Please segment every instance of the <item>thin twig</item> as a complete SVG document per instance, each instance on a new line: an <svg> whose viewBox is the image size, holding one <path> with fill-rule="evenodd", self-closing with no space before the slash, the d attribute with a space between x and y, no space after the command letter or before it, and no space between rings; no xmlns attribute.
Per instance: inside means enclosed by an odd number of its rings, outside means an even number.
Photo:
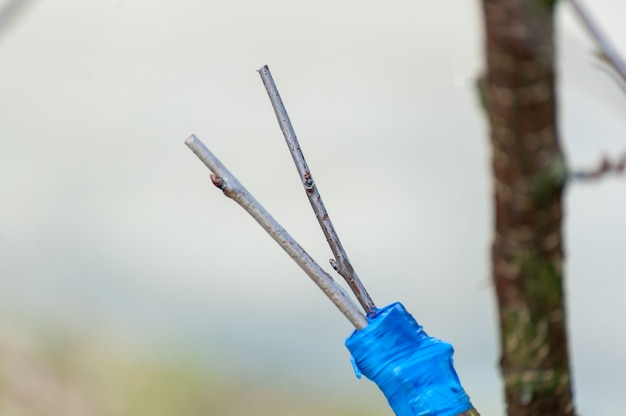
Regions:
<svg viewBox="0 0 626 416"><path fill-rule="evenodd" d="M227 169L219 160L195 135L191 135L184 142L213 173L211 177L213 184L222 190L226 196L232 199L245 209L306 273L358 330L367 326L367 321L357 306L343 290L310 256L266 210Z"/></svg>
<svg viewBox="0 0 626 416"><path fill-rule="evenodd" d="M600 48L606 60L614 69L621 79L622 83L626 83L626 64L618 52L606 36L602 31L597 23L593 19L589 13L579 0L570 0L575 12Z"/></svg>
<svg viewBox="0 0 626 416"><path fill-rule="evenodd" d="M596 168L584 170L578 170L570 172L570 178L576 180L588 181L589 180L597 180L610 174L620 175L626 173L626 151L621 156L612 161L606 156L603 156Z"/></svg>
<svg viewBox="0 0 626 416"><path fill-rule="evenodd" d="M375 305L356 273L348 258L327 212L318 189L314 181L310 170L305 159L296 135L279 93L267 65L258 70L275 112L279 124L299 174L309 201L335 258L330 260L331 265L346 281L365 311L369 314L375 310Z"/></svg>

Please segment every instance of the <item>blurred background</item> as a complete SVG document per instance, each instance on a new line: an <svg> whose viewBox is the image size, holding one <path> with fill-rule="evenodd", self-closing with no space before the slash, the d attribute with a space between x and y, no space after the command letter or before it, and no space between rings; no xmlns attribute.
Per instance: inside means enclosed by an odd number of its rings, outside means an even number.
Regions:
<svg viewBox="0 0 626 416"><path fill-rule="evenodd" d="M502 415L495 308L489 279L492 212L488 134L473 82L482 69L482 18L479 1L308 2L235 0L230 2L168 1L0 0L0 389L0 415L392 415L383 397L368 380L356 380L343 341L353 331L348 321L246 213L211 185L208 171L182 142L190 133L196 133L324 268L331 253L309 207L256 69L269 64L322 195L355 268L378 306L401 300L429 333L454 344L456 369L475 406L485 415ZM626 338L624 294L626 290L626 179L611 177L596 183L576 183L566 191L567 299L577 407L581 414L611 415L626 407ZM558 8L561 131L564 150L572 168L594 168L603 154L618 156L626 147L626 98L595 56L595 49L565 1ZM620 50L626 53L626 3L620 0L596 0L588 6Z"/></svg>

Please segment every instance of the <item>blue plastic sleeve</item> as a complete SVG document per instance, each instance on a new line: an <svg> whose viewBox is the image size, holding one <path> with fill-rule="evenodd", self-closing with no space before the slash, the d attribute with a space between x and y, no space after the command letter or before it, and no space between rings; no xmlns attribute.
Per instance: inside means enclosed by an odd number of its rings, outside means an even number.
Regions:
<svg viewBox="0 0 626 416"><path fill-rule="evenodd" d="M372 317L368 317L368 326L352 333L345 343L350 352L357 377L362 374L377 384L384 394L396 415L401 416L454 416L473 408L468 396L463 389L453 366L453 346L447 342L428 336L421 325L409 314L401 303L394 303L376 311Z"/></svg>

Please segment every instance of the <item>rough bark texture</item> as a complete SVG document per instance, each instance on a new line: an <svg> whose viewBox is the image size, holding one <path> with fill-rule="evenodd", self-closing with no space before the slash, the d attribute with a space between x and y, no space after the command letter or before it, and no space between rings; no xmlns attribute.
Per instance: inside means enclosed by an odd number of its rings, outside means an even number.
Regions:
<svg viewBox="0 0 626 416"><path fill-rule="evenodd" d="M492 249L493 279L498 302L501 346L501 369L504 381L508 415L574 415L567 343L563 285L563 258L561 224L562 216L562 194L566 177L565 163L559 144L557 132L553 22L553 0L483 0L486 35L486 51L487 71L481 82L482 95L489 119L495 194L495 238Z"/></svg>

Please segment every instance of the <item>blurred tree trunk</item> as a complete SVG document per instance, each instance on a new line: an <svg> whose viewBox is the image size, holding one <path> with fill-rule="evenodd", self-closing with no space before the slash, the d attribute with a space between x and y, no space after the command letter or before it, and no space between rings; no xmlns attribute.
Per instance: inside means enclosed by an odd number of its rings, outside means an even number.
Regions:
<svg viewBox="0 0 626 416"><path fill-rule="evenodd" d="M495 195L495 237L492 249L492 274L498 302L501 346L501 369L504 381L508 415L574 415L566 329L563 284L563 258L561 224L562 216L562 194L566 179L566 165L558 142L555 82L554 0L483 0L487 72L479 82L489 120Z"/></svg>

